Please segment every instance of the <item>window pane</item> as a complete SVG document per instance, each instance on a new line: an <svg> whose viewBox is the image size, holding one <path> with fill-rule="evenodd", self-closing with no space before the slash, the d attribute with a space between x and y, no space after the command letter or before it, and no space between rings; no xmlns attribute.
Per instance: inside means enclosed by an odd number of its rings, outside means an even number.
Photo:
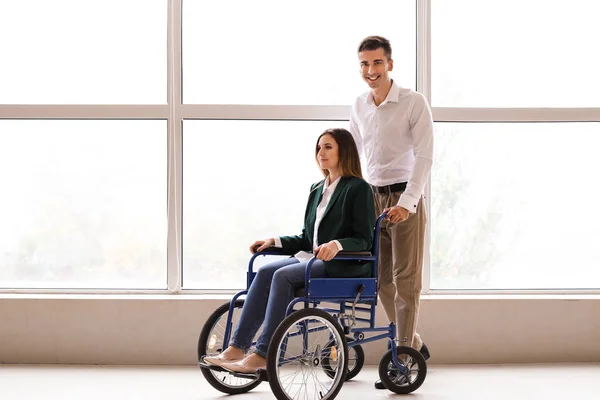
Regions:
<svg viewBox="0 0 600 400"><path fill-rule="evenodd" d="M474 0L432 0L432 101L434 106L471 107L600 107L600 74L600 53L597 49L597 39L600 35L600 25L597 20L600 13L600 3L592 0L575 0L571 1L519 0L486 1Z"/></svg>
<svg viewBox="0 0 600 400"><path fill-rule="evenodd" d="M311 184L324 179L314 159L314 147L318 137L326 128L343 127L348 123L325 122L240 121L184 121L184 181L183 185L184 235L183 261L184 265L183 283L185 288L245 288L246 273L250 256L249 247L254 241L274 236L298 234L302 231L305 208ZM256 262L271 261L261 256Z"/></svg>
<svg viewBox="0 0 600 400"><path fill-rule="evenodd" d="M0 287L11 288L166 288L166 239L167 125L165 121L39 121L0 120L0 185L5 189L0 199Z"/></svg>
<svg viewBox="0 0 600 400"><path fill-rule="evenodd" d="M0 64L0 104L165 104L167 97L167 65L166 61L167 29L167 0L86 0L30 0L26 1L0 1L0 46L4 60Z"/></svg>
<svg viewBox="0 0 600 400"><path fill-rule="evenodd" d="M595 249L600 241L598 226L600 219L600 190L596 184L600 161L596 152L600 145L600 123L468 124L437 123L436 150L432 175L432 208L431 287L435 289L511 289L600 288L600 256Z"/></svg>
<svg viewBox="0 0 600 400"><path fill-rule="evenodd" d="M385 36L391 41L395 59L393 75L400 85L415 89L416 75L416 1L384 0L378 3L376 13L384 13L392 17L384 24L380 18L368 18L365 13L370 12L366 4L344 0L309 0L292 3L275 0L191 1L185 0L183 4L183 48L184 102L200 104L263 104L340 105L351 104L357 96L369 89L359 75L357 48L363 37L375 34Z"/></svg>

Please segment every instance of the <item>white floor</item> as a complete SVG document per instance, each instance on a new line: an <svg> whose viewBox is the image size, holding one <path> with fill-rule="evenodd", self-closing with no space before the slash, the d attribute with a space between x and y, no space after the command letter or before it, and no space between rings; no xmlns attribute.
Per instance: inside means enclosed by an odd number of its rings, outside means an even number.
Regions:
<svg viewBox="0 0 600 400"><path fill-rule="evenodd" d="M150 367L42 365L0 365L0 400L55 400L138 399L143 400L174 399L178 400L229 399L251 400L258 399L274 399L268 384L264 383L249 393L232 397L218 392L205 382L199 370L194 367ZM384 390L375 390L372 385L377 376L376 366L366 366L354 381L345 383L337 399L407 398L414 400L497 400L513 399L546 400L565 399L600 400L600 363L589 364L515 365L430 365L426 381L420 389L408 396L400 396Z"/></svg>

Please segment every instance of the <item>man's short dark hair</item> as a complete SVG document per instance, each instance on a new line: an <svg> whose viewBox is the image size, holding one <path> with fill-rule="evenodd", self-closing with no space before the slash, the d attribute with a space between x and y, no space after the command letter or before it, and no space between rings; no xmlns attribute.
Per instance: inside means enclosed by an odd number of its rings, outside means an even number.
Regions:
<svg viewBox="0 0 600 400"><path fill-rule="evenodd" d="M358 48L358 53L365 51L372 51L377 49L382 48L388 60L391 60L392 52L391 45L388 39L380 36L369 36L362 40Z"/></svg>

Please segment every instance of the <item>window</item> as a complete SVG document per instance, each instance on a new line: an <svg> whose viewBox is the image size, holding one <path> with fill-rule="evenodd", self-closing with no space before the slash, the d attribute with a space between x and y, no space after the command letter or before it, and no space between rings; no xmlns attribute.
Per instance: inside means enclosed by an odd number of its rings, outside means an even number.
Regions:
<svg viewBox="0 0 600 400"><path fill-rule="evenodd" d="M327 128L344 127L345 123L336 122L232 121L184 121L184 170L183 217L184 223L183 288L225 289L238 289L244 287L250 254L249 247L255 241L275 236L300 234L303 226L306 201L312 184L324 179L315 161L315 148L318 136ZM261 256L256 262L262 262L267 259Z"/></svg>
<svg viewBox="0 0 600 400"><path fill-rule="evenodd" d="M98 121L0 120L0 184L3 189L0 205L0 288L166 288L166 192L167 176L166 121Z"/></svg>
<svg viewBox="0 0 600 400"><path fill-rule="evenodd" d="M600 12L600 3L589 0L581 0L553 2L541 0L514 0L492 1L464 0L432 0L431 15L432 47L432 102L434 106L453 107L600 107L600 74L600 52L596 51L600 28L596 18Z"/></svg>
<svg viewBox="0 0 600 400"><path fill-rule="evenodd" d="M600 6L590 0L575 0L571 2L443 0L379 2L376 12L346 0L287 2L275 1L105 0L0 2L0 44L6 62L0 64L0 183L5 190L0 200L0 290L121 290L171 292L244 288L251 242L271 236L300 233L310 184L323 179L313 158L316 139L325 128L346 127L352 101L368 89L359 74L357 46L366 35L382 35L392 40L395 80L402 86L419 90L431 98L436 131L435 155L429 197L430 248L426 250L424 290L600 289L599 259L592 250L600 237L596 230L600 192L595 189L596 156L600 128L600 53L595 50L600 29L596 21ZM388 18L365 18L366 13Z"/></svg>
<svg viewBox="0 0 600 400"><path fill-rule="evenodd" d="M600 232L597 227L600 216L600 191L595 184L597 171L600 167L597 150L600 145L600 123L463 124L459 123L438 123L431 192L431 289L579 289L600 288L600 257L595 249L600 240Z"/></svg>
<svg viewBox="0 0 600 400"><path fill-rule="evenodd" d="M167 38L167 0L105 0L101 1L57 0L30 0L26 1L0 1L0 46L4 59L0 66L0 104L140 104L167 103L167 64L166 60Z"/></svg>
<svg viewBox="0 0 600 400"><path fill-rule="evenodd" d="M416 2L387 0L378 3L376 13L384 12L392 17L384 24L380 18L365 18L367 4L336 0L321 1L310 0L294 3L271 0L196 1L184 0L183 5L183 103L207 104L318 105L347 105L367 89L359 74L357 47L363 38L371 34L387 35L394 48L395 76L403 86L414 88L416 80L416 28L415 24Z"/></svg>

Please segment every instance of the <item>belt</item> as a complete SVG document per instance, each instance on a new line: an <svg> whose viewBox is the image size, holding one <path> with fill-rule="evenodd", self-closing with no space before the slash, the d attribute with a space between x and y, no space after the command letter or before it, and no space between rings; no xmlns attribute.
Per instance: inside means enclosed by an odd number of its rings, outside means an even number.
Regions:
<svg viewBox="0 0 600 400"><path fill-rule="evenodd" d="M407 182L400 182L402 183L391 184L393 185L381 186L375 186L371 185L373 191L377 193L386 193L401 192L405 191L407 184Z"/></svg>

